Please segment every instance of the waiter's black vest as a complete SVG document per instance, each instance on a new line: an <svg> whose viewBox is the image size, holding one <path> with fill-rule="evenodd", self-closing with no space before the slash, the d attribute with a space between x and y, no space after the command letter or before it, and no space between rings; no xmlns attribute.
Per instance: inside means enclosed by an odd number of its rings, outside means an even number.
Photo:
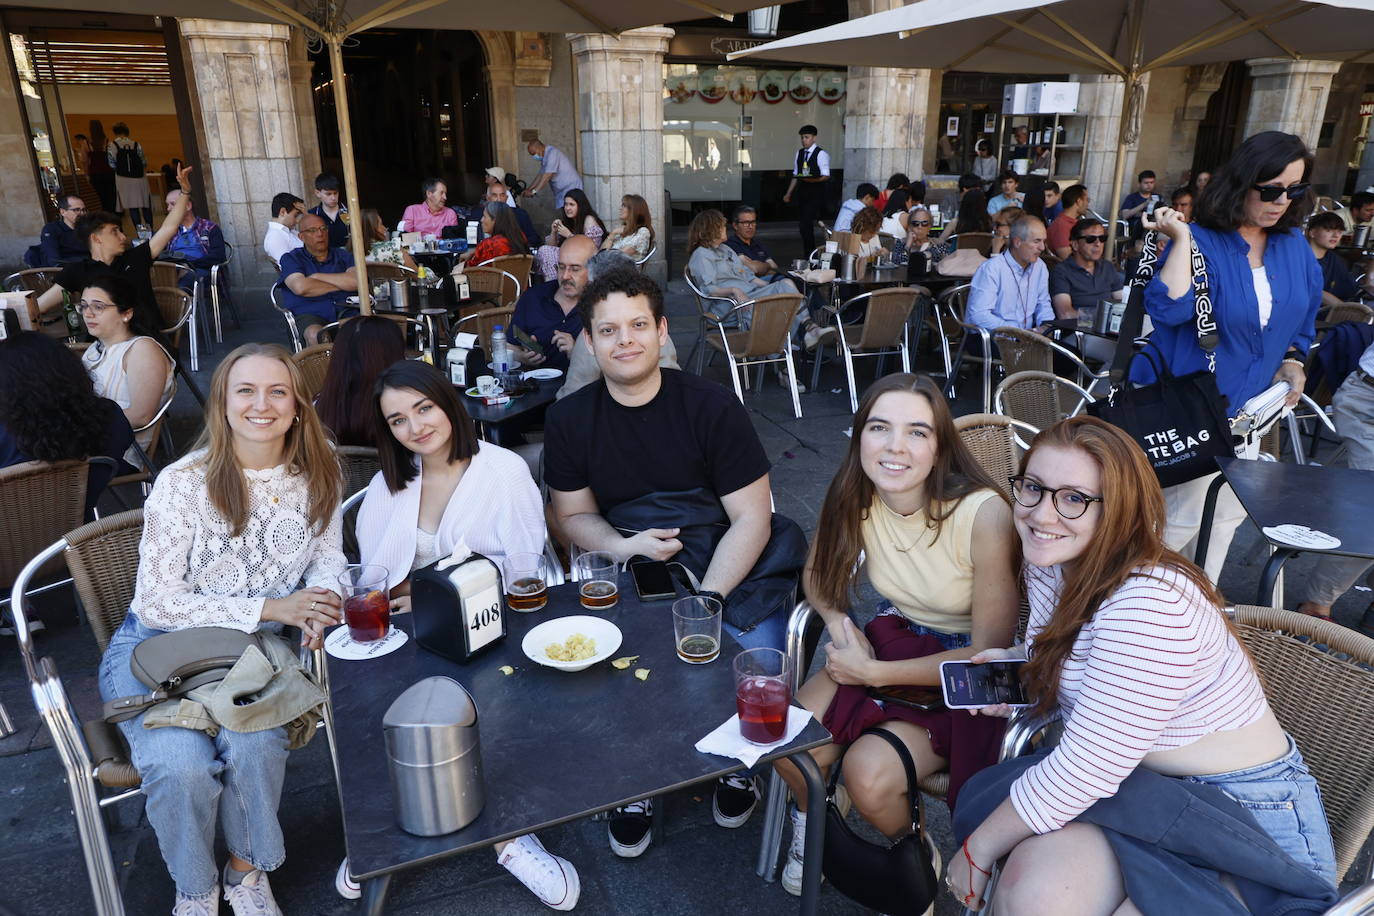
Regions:
<svg viewBox="0 0 1374 916"><path fill-rule="evenodd" d="M807 177L819 177L820 173L817 164L817 158L822 149L819 145L814 145L809 150L799 147L794 166L794 176L800 177L802 172L802 166L805 161L808 165L808 172Z"/></svg>

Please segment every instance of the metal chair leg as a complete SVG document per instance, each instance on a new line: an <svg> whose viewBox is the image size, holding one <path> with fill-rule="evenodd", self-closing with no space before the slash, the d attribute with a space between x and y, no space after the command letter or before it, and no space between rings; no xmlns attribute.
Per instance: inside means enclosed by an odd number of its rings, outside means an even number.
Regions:
<svg viewBox="0 0 1374 916"><path fill-rule="evenodd" d="M15 733L16 729L3 703L0 703L0 738L8 737Z"/></svg>
<svg viewBox="0 0 1374 916"><path fill-rule="evenodd" d="M770 775L765 810L763 816L763 831L755 872L767 882L773 882L777 880L779 869L779 859L784 831L789 793L788 786L774 770Z"/></svg>
<svg viewBox="0 0 1374 916"><path fill-rule="evenodd" d="M851 413L857 412L857 387L854 370L852 353L847 343L842 341L840 347L844 359L846 375L850 397Z"/></svg>
<svg viewBox="0 0 1374 916"><path fill-rule="evenodd" d="M802 414L797 386L796 373L791 349L792 343L791 333L785 337L784 355L789 387L793 404L795 418L800 419Z"/></svg>
<svg viewBox="0 0 1374 916"><path fill-rule="evenodd" d="M818 343L813 352L813 367L810 391L814 393L819 390L820 380L820 373L823 357L823 353L825 345L823 341Z"/></svg>

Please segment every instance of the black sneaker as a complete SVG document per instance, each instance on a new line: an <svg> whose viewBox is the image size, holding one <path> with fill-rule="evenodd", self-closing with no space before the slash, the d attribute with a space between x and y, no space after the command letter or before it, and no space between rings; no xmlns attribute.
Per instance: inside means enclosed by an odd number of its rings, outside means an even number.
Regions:
<svg viewBox="0 0 1374 916"><path fill-rule="evenodd" d="M760 795L757 779L742 771L722 778L718 780L713 799L713 814L715 822L722 827L737 828L746 823L756 808Z"/></svg>
<svg viewBox="0 0 1374 916"><path fill-rule="evenodd" d="M608 820L608 836L611 849L617 856L631 858L640 856L650 845L652 837L653 809L651 799L643 799L613 810Z"/></svg>

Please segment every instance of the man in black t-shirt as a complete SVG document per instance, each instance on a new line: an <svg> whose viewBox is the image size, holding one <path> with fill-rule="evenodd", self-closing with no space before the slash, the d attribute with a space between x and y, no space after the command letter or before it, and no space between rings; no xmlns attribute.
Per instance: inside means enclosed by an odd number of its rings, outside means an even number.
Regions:
<svg viewBox="0 0 1374 916"><path fill-rule="evenodd" d="M608 551L622 562L638 556L667 562L684 548L676 528L650 528L630 537L620 534L605 518L619 506L646 495L704 489L718 496L730 524L705 569L693 569L700 579L701 592L727 602L731 591L747 577L769 540L772 517L768 460L741 402L725 388L685 372L658 367L660 350L669 337L660 288L638 272L612 270L589 283L579 303L585 330L575 345L591 348L603 377L558 402L548 411L545 434L545 481L551 489L553 509L563 530L582 549ZM640 856L651 841L652 801L642 800L613 811L609 825L610 845L617 856ZM714 812L717 823L731 828L744 824L759 798L755 781L737 775L720 781L716 790ZM748 645L766 644L764 623L743 634L725 625Z"/></svg>

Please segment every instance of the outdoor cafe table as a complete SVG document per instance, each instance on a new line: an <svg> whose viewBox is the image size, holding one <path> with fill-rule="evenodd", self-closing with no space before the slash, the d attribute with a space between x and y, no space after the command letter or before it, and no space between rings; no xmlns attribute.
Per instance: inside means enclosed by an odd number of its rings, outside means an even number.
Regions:
<svg viewBox="0 0 1374 916"><path fill-rule="evenodd" d="M1357 557L1374 560L1374 478L1374 471L1224 457L1216 459L1222 473L1210 485L1204 506L1196 556L1200 566L1205 560L1218 494L1223 483L1230 483L1244 510L1274 550L1263 570L1255 601L1256 606L1272 606L1278 574L1289 559L1301 552ZM1328 549L1294 546L1265 533L1265 529L1289 524L1302 526L1337 537L1340 546Z"/></svg>
<svg viewBox="0 0 1374 916"><path fill-rule="evenodd" d="M332 722L329 739L335 758L349 870L363 886L363 911L370 916L382 913L390 881L397 872L592 815L644 798L707 782L744 768L738 760L699 753L693 745L735 712L735 687L731 661L741 647L723 631L719 658L710 664L690 665L677 660L670 601L642 602L623 586L617 606L597 613L581 608L576 583L549 588L547 607L531 614L506 611L507 637L472 660L460 664L418 647L413 638L387 656L348 662L325 654L325 670ZM399 828L381 722L391 703L412 684L431 676L453 677L473 696L478 712L485 804L478 818L457 832L435 837L414 836ZM524 634L543 621L576 614L596 614L618 625L624 638L615 656L640 656L628 670L616 670L607 660L580 672L563 672L531 662L520 649ZM830 734L814 718L791 744L762 755L761 765L787 756L807 777L809 809L819 812L824 790L819 769L806 751L830 743ZM824 816L808 818L801 914L815 914L819 890ZM413 634L410 614L392 616L393 624ZM651 670L646 681L633 676L637 667ZM499 669L507 664L516 670L508 677Z"/></svg>
<svg viewBox="0 0 1374 916"><path fill-rule="evenodd" d="M561 375L556 379L538 380L536 390L514 397L504 405L487 406L482 399L469 396L463 391L458 392L469 415L477 425L477 431L480 438L495 442L496 428L502 424L553 402L556 398L557 393L566 381L565 375Z"/></svg>

